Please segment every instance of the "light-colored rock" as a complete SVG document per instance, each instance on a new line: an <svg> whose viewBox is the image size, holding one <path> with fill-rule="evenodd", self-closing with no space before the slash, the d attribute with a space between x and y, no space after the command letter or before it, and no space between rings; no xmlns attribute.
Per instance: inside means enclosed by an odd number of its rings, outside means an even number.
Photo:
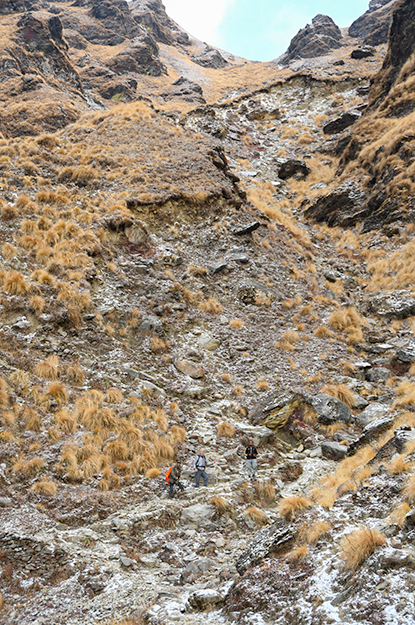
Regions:
<svg viewBox="0 0 415 625"><path fill-rule="evenodd" d="M224 598L222 594L218 591L213 589L203 589L196 591L189 596L188 602L190 607L196 610L201 611L209 610L213 607L223 602Z"/></svg>
<svg viewBox="0 0 415 625"><path fill-rule="evenodd" d="M189 376L194 379L199 379L204 376L205 372L202 366L188 360L177 360L175 364L176 369L182 373Z"/></svg>
<svg viewBox="0 0 415 625"><path fill-rule="evenodd" d="M255 446L266 445L264 444L271 443L275 439L275 435L273 431L269 428L264 426L252 426L239 423L237 425L238 428L244 435L253 440Z"/></svg>
<svg viewBox="0 0 415 625"><path fill-rule="evenodd" d="M193 527L202 527L205 525L207 525L212 518L214 514L214 510L212 506L208 504L197 504L184 508L181 512L181 521Z"/></svg>
<svg viewBox="0 0 415 625"><path fill-rule="evenodd" d="M279 389L266 395L265 398L258 403L249 414L249 419L256 425L262 425L272 429L278 429L283 428L294 411L302 405L304 401L302 396L289 390Z"/></svg>
<svg viewBox="0 0 415 625"><path fill-rule="evenodd" d="M389 405L377 402L373 402L363 410L360 414L355 417L355 422L358 426L363 428L376 419L386 416L390 413L390 407Z"/></svg>

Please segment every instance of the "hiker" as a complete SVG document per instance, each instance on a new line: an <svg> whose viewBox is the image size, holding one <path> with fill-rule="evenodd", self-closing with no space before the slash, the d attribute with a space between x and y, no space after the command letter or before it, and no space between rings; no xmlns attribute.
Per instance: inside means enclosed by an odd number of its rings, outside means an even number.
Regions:
<svg viewBox="0 0 415 625"><path fill-rule="evenodd" d="M197 455L193 465L194 469L196 473L195 477L196 483L196 487L199 487L200 478L202 477L204 482L204 486L206 487L208 482L208 477L205 471L206 466L211 466L211 463L205 458L204 451L203 447ZM214 463L216 462L214 459Z"/></svg>
<svg viewBox="0 0 415 625"><path fill-rule="evenodd" d="M174 495L173 489L174 485L179 487L180 491L184 491L184 486L180 483L181 467L181 461L177 460L175 464L169 470L166 475L166 478L169 484L169 495L172 499Z"/></svg>
<svg viewBox="0 0 415 625"><path fill-rule="evenodd" d="M256 474L257 466L257 460L256 460L258 453L256 448L253 444L253 439L249 439L249 444L245 451L246 463L246 467L248 474L248 479L254 479Z"/></svg>

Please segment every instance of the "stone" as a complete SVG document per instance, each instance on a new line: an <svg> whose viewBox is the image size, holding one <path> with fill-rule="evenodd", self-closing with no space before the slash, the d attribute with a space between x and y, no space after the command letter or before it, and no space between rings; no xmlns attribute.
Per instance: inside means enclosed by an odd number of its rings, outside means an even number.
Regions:
<svg viewBox="0 0 415 625"><path fill-rule="evenodd" d="M201 558L188 564L181 573L180 578L181 583L192 583L199 578L211 568L215 567L215 561L209 558Z"/></svg>
<svg viewBox="0 0 415 625"><path fill-rule="evenodd" d="M203 348L209 351L213 351L217 350L220 346L222 342L218 339L212 338L208 336L204 335L198 339L198 344Z"/></svg>
<svg viewBox="0 0 415 625"><path fill-rule="evenodd" d="M377 402L373 402L366 407L360 414L356 416L354 420L357 425L362 428L366 427L370 423L377 419L388 415L391 409L389 405Z"/></svg>
<svg viewBox="0 0 415 625"><path fill-rule="evenodd" d="M328 459L335 460L341 460L347 456L348 451L348 447L339 443L335 442L330 442L328 441L321 444L322 456Z"/></svg>
<svg viewBox="0 0 415 625"><path fill-rule="evenodd" d="M415 508L412 508L407 514L405 517L405 527L413 529L415 526Z"/></svg>
<svg viewBox="0 0 415 625"><path fill-rule="evenodd" d="M355 123L360 117L360 113L350 112L345 112L339 117L323 126L323 130L324 134L328 135L332 135L341 132Z"/></svg>
<svg viewBox="0 0 415 625"><path fill-rule="evenodd" d="M123 556L120 558L120 562L124 567L128 568L132 566L133 562L130 558Z"/></svg>
<svg viewBox="0 0 415 625"><path fill-rule="evenodd" d="M209 273L211 275L216 275L216 274L224 272L228 267L227 263L222 261L220 261L208 267Z"/></svg>
<svg viewBox="0 0 415 625"><path fill-rule="evenodd" d="M374 296L366 303L366 309L369 314L372 314L390 319L395 318L402 319L415 315L415 299L408 290L399 290Z"/></svg>
<svg viewBox="0 0 415 625"><path fill-rule="evenodd" d="M261 225L261 223L257 221L255 221L234 231L234 234L238 236L249 234L258 229Z"/></svg>
<svg viewBox="0 0 415 625"><path fill-rule="evenodd" d="M189 102L197 102L201 104L206 104L206 101L203 96L203 89L199 84L183 76L182 75L179 79L172 83L172 85L168 91L162 93L161 96L166 100L170 100L174 98L181 98Z"/></svg>
<svg viewBox="0 0 415 625"><path fill-rule="evenodd" d="M181 518L182 522L195 528L202 527L207 524L213 518L215 511L211 505L199 503L182 509L181 514Z"/></svg>
<svg viewBox="0 0 415 625"><path fill-rule="evenodd" d="M246 114L246 118L250 121L260 121L273 120L277 120L281 118L281 111L277 108L270 110L261 105L260 105L255 108Z"/></svg>
<svg viewBox="0 0 415 625"><path fill-rule="evenodd" d="M254 425L262 425L272 429L278 429L283 428L294 411L300 408L304 402L304 398L300 395L291 391L283 389L279 389L266 395L250 412L248 417Z"/></svg>
<svg viewBox="0 0 415 625"><path fill-rule="evenodd" d="M380 566L386 570L403 568L415 570L415 551L412 549L389 549L387 553L382 555L379 560ZM405 525L407 520L408 515L407 515L405 519Z"/></svg>
<svg viewBox="0 0 415 625"><path fill-rule="evenodd" d="M304 161L293 159L288 159L279 165L278 170L278 174L279 178L285 180L292 177L297 177L306 178L311 172L311 170Z"/></svg>
<svg viewBox="0 0 415 625"><path fill-rule="evenodd" d="M361 60L370 57L374 56L374 52L372 48L366 47L361 47L352 51L351 56L352 59L357 60Z"/></svg>
<svg viewBox="0 0 415 625"><path fill-rule="evenodd" d="M325 195L318 197L304 212L306 218L314 220L318 223L325 222L330 226L339 225L345 227L352 225L362 220L362 208L365 204L366 199L366 195L363 189L355 181L349 181L340 185L334 190Z"/></svg>
<svg viewBox="0 0 415 625"><path fill-rule="evenodd" d="M190 40L189 35L176 24L167 14L164 6L161 0L133 0L130 4L131 13L136 22L144 27L147 31L151 32L154 38L159 42L168 45L174 45L177 43L183 45L190 45Z"/></svg>
<svg viewBox="0 0 415 625"><path fill-rule="evenodd" d="M188 603L190 607L198 611L205 611L210 610L216 606L219 607L224 601L223 595L219 592L213 589L202 589L193 593L189 596Z"/></svg>
<svg viewBox="0 0 415 625"><path fill-rule="evenodd" d="M296 537L295 529L282 519L257 532L253 540L250 544L242 553L236 562L236 568L239 574L243 575L246 571L260 563L266 557L272 555L278 555L290 549Z"/></svg>
<svg viewBox="0 0 415 625"><path fill-rule="evenodd" d="M273 430L267 427L263 426L251 426L239 423L238 422L237 427L248 439L252 439L255 446L262 446L271 443L275 440L275 434Z"/></svg>
<svg viewBox="0 0 415 625"><path fill-rule="evenodd" d="M205 376L205 372L202 366L188 360L179 360L174 363L177 370L184 374L189 376L194 379L199 379Z"/></svg>
<svg viewBox="0 0 415 625"><path fill-rule="evenodd" d="M382 417L374 420L367 425L364 429L360 437L355 441L349 445L348 454L350 456L354 454L360 447L369 443L373 440L380 434L391 426L394 420L394 417Z"/></svg>
<svg viewBox="0 0 415 625"><path fill-rule="evenodd" d="M376 367L369 369L366 373L366 379L370 382L377 384L378 383L385 383L391 375L391 371L384 367Z"/></svg>
<svg viewBox="0 0 415 625"><path fill-rule="evenodd" d="M319 422L325 425L329 425L337 421L343 421L347 423L350 421L351 413L347 405L342 402L338 399L324 394L319 394L312 398L311 404L317 413Z"/></svg>
<svg viewBox="0 0 415 625"><path fill-rule="evenodd" d="M395 359L401 362L410 364L415 362L415 343L412 342L398 350L396 354Z"/></svg>
<svg viewBox="0 0 415 625"><path fill-rule="evenodd" d="M209 46L205 46L202 50L191 56L191 60L195 63L204 67L215 69L219 69L229 65L225 58L221 55L219 51Z"/></svg>
<svg viewBox="0 0 415 625"><path fill-rule="evenodd" d="M408 441L415 439L415 429L409 427L409 426L404 425L394 431L394 436L396 449L398 453L402 453Z"/></svg>
<svg viewBox="0 0 415 625"><path fill-rule="evenodd" d="M11 499L7 497L0 497L0 507L8 507L12 505L12 499Z"/></svg>

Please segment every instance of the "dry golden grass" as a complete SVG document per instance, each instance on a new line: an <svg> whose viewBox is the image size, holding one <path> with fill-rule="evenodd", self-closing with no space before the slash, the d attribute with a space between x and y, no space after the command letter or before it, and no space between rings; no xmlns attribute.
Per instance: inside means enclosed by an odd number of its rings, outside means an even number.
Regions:
<svg viewBox="0 0 415 625"><path fill-rule="evenodd" d="M334 329L347 335L348 342L353 343L363 341L363 336L362 327L367 327L367 321L352 307L347 307L334 312L329 318L329 325Z"/></svg>
<svg viewBox="0 0 415 625"><path fill-rule="evenodd" d="M84 384L86 377L84 372L82 368L78 365L74 365L67 368L67 371L66 371L69 381L75 384L80 385Z"/></svg>
<svg viewBox="0 0 415 625"><path fill-rule="evenodd" d="M57 493L58 487L55 483L47 481L41 481L37 482L30 487L30 490L34 491L35 493L40 494L46 496L53 496Z"/></svg>
<svg viewBox="0 0 415 625"><path fill-rule="evenodd" d="M68 391L63 383L58 381L50 383L48 387L48 394L52 396L55 400L62 404L67 402L69 398L69 394Z"/></svg>
<svg viewBox="0 0 415 625"><path fill-rule="evenodd" d="M344 403L350 408L353 408L355 404L355 396L352 390L342 383L337 385L326 385L321 388L320 392L336 398L340 400Z"/></svg>
<svg viewBox="0 0 415 625"><path fill-rule="evenodd" d="M325 535L329 531L331 527L329 523L324 521L319 521L310 526L306 526L302 527L300 533L302 541L303 540L308 544L315 545L321 537Z"/></svg>
<svg viewBox="0 0 415 625"><path fill-rule="evenodd" d="M407 480L403 489L402 494L404 499L408 504L413 505L415 502L415 475L411 475Z"/></svg>
<svg viewBox="0 0 415 625"><path fill-rule="evenodd" d="M12 467L13 472L25 475L32 475L38 473L43 469L45 465L45 461L41 458L36 457L31 459L26 460L23 458L19 458L15 464Z"/></svg>
<svg viewBox="0 0 415 625"><path fill-rule="evenodd" d="M29 301L29 305L30 309L34 312L37 317L40 317L44 310L46 306L46 302L44 298L42 296L36 295L32 297L31 297Z"/></svg>
<svg viewBox="0 0 415 625"><path fill-rule="evenodd" d="M169 437L173 443L174 444L176 444L184 441L187 437L187 433L185 429L185 428L175 425L170 429L169 433Z"/></svg>
<svg viewBox="0 0 415 625"><path fill-rule="evenodd" d="M34 372L37 376L50 380L55 380L58 376L58 370L59 360L58 356L54 355L50 355L45 361L40 362L36 364Z"/></svg>
<svg viewBox="0 0 415 625"><path fill-rule="evenodd" d="M210 298L204 302L199 303L199 309L203 311L211 314L214 315L218 314L223 311L223 307L213 298Z"/></svg>
<svg viewBox="0 0 415 625"><path fill-rule="evenodd" d="M8 293L12 295L19 295L23 296L27 294L29 290L29 286L24 276L19 272L15 270L9 270L5 275L3 285L3 290Z"/></svg>
<svg viewBox="0 0 415 625"><path fill-rule="evenodd" d="M244 326L244 322L240 319L236 318L229 322L229 325L235 329L239 329L243 327Z"/></svg>
<svg viewBox="0 0 415 625"><path fill-rule="evenodd" d="M122 401L123 397L123 393L122 391L118 389L114 388L110 389L106 392L105 397L106 402L111 403L119 403Z"/></svg>
<svg viewBox="0 0 415 625"><path fill-rule="evenodd" d="M105 445L103 452L109 456L113 462L117 460L126 460L130 457L130 452L125 442L121 440L117 440L110 442Z"/></svg>
<svg viewBox="0 0 415 625"><path fill-rule="evenodd" d="M290 330L284 333L282 338L284 343L288 343L294 345L298 344L300 340L300 338L297 332L293 330Z"/></svg>
<svg viewBox="0 0 415 625"><path fill-rule="evenodd" d="M401 454L392 458L388 466L388 470L395 475L399 475L403 473L412 469L413 464L406 459L406 454Z"/></svg>
<svg viewBox="0 0 415 625"><path fill-rule="evenodd" d="M217 425L217 436L229 438L233 438L235 435L235 427L231 424L226 422L222 422Z"/></svg>
<svg viewBox="0 0 415 625"><path fill-rule="evenodd" d="M293 496L291 497L281 499L278 507L278 511L281 517L287 520L292 520L298 513L313 505L307 498L299 496Z"/></svg>
<svg viewBox="0 0 415 625"><path fill-rule="evenodd" d="M410 512L411 508L407 503L398 503L392 511L388 520L388 524L397 524L403 526L405 521L406 515Z"/></svg>
<svg viewBox="0 0 415 625"><path fill-rule="evenodd" d="M153 469L149 469L145 474L145 477L148 479L152 479L158 477L160 474L160 470L157 468L151 468Z"/></svg>
<svg viewBox="0 0 415 625"><path fill-rule="evenodd" d="M304 561L308 555L308 549L306 545L302 545L302 546L296 548L291 551L285 555L285 559L288 561L293 563L300 562Z"/></svg>
<svg viewBox="0 0 415 625"><path fill-rule="evenodd" d="M268 523L268 518L265 513L255 506L251 506L244 511L244 515L254 521L258 528Z"/></svg>
<svg viewBox="0 0 415 625"><path fill-rule="evenodd" d="M333 336L333 333L325 326L319 326L314 330L313 334L318 338L325 338Z"/></svg>
<svg viewBox="0 0 415 625"><path fill-rule="evenodd" d="M26 408L23 414L24 423L25 429L36 431L40 431L43 425L42 420L40 416L36 411L32 409Z"/></svg>
<svg viewBox="0 0 415 625"><path fill-rule="evenodd" d="M166 432L168 428L168 420L166 414L163 410L159 408L151 412L151 417L153 421L157 424L159 430Z"/></svg>
<svg viewBox="0 0 415 625"><path fill-rule="evenodd" d="M150 344L150 348L153 353L161 353L165 352L168 348L169 347L169 343L168 342L163 340L156 336L151 339Z"/></svg>
<svg viewBox="0 0 415 625"><path fill-rule="evenodd" d="M214 496L209 499L211 504L221 516L223 514L230 509L230 505L229 504L225 499L221 497Z"/></svg>
<svg viewBox="0 0 415 625"><path fill-rule="evenodd" d="M2 255L5 260L9 260L16 256L17 254L17 248L9 243L5 243L2 247Z"/></svg>
<svg viewBox="0 0 415 625"><path fill-rule="evenodd" d="M257 380L255 386L257 390L262 391L267 391L271 388L269 384L265 378L259 378L261 379Z"/></svg>
<svg viewBox="0 0 415 625"><path fill-rule="evenodd" d="M61 431L67 434L72 434L76 432L77 428L77 419L66 410L62 410L57 413L55 418L57 425Z"/></svg>
<svg viewBox="0 0 415 625"><path fill-rule="evenodd" d="M385 535L378 531L364 527L355 530L348 535L344 537L341 543L341 557L344 561L346 570L356 570L369 556L373 554L377 547L382 546L386 541Z"/></svg>

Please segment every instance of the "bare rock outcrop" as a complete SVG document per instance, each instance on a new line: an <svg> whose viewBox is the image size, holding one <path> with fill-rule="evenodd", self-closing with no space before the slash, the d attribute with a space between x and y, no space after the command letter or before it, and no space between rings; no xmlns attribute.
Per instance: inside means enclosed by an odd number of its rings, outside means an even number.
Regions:
<svg viewBox="0 0 415 625"><path fill-rule="evenodd" d="M349 28L348 33L351 37L363 39L364 45L380 45L386 43L388 39L388 34L392 18L392 14L397 0L376 0L369 3L369 9L361 16L353 22Z"/></svg>
<svg viewBox="0 0 415 625"><path fill-rule="evenodd" d="M335 23L329 16L318 14L312 19L312 23L307 25L297 33L291 41L289 46L284 56L283 62L286 63L293 60L301 58L313 58L327 54L332 50L341 47L342 34L339 27Z"/></svg>
<svg viewBox="0 0 415 625"><path fill-rule="evenodd" d="M136 22L142 25L148 32L152 34L156 41L169 45L179 44L184 45L190 45L190 40L188 34L175 23L167 14L161 0L133 0L130 5L131 13Z"/></svg>

